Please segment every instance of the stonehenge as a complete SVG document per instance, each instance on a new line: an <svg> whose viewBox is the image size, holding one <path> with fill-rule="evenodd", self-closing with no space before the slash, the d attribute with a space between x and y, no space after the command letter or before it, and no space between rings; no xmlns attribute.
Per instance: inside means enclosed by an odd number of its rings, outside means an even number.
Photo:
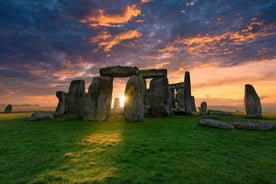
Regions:
<svg viewBox="0 0 276 184"><path fill-rule="evenodd" d="M68 119L85 119L91 121L106 121L109 116L111 107L113 87L113 81L114 77L126 77L130 78L127 82L124 94L128 100L124 102L124 117L126 121L139 122L143 121L145 116L160 117L168 117L174 113L180 115L190 115L196 113L195 99L192 95L190 73L186 70L184 77L184 82L169 84L166 69L160 69L140 70L136 67L124 66L116 66L112 67L102 68L99 71L100 76L93 78L87 93L85 91L85 80L73 80L70 85L68 93L61 91L56 91L56 96L58 99L58 104L56 108L55 115L65 114ZM244 102L244 116L256 118L261 117L261 106L260 99L252 85L246 83L245 87ZM209 112L212 110L207 110L207 104L205 101L201 103L199 110L201 115L212 114L219 114L216 112ZM115 97L114 108L120 108L120 99ZM150 79L149 88L147 88L147 83L146 79Z"/></svg>

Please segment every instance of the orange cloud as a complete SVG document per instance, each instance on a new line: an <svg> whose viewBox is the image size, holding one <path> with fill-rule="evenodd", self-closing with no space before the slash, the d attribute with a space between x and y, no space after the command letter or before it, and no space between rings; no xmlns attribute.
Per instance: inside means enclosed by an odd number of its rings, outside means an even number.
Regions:
<svg viewBox="0 0 276 184"><path fill-rule="evenodd" d="M129 40L134 38L138 38L141 37L142 34L139 31L135 30L129 30L131 31L124 32L114 36L111 35L107 32L100 33L100 34L95 37L91 38L90 41L90 42L94 43L98 43L99 48L103 48L103 50L108 51L110 51L114 46L119 44L121 42L125 40Z"/></svg>
<svg viewBox="0 0 276 184"><path fill-rule="evenodd" d="M90 15L89 15L83 19L82 19L79 21L83 23L87 23L92 27L96 27L100 26L109 27L120 26L125 23L126 23L132 19L134 17L138 16L141 12L139 8L135 5L130 5L120 10L122 11L116 14L111 14L107 13L102 9L93 10Z"/></svg>
<svg viewBox="0 0 276 184"><path fill-rule="evenodd" d="M237 46L244 44L248 44L254 42L258 39L264 38L276 34L275 28L276 24L265 25L263 21L260 21L255 18L253 18L246 28L238 31L231 31L216 35L198 35L194 37L186 38L178 38L171 43L167 45L164 49L159 50L159 52L168 55L173 55L177 52L182 51L186 45L187 50L190 54L205 57L203 56L212 55L231 54L235 51L241 49ZM235 47L228 47L231 45Z"/></svg>
<svg viewBox="0 0 276 184"><path fill-rule="evenodd" d="M36 104L38 104L42 106L55 106L58 102L58 100L56 96L54 95L45 95L41 96L27 96L23 97L26 98L22 100L21 103Z"/></svg>
<svg viewBox="0 0 276 184"><path fill-rule="evenodd" d="M144 3L151 2L151 0L141 0L141 3Z"/></svg>

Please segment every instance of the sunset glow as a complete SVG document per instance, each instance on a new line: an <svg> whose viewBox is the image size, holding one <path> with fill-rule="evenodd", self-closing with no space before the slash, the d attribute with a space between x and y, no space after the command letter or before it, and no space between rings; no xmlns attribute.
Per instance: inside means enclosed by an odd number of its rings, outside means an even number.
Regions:
<svg viewBox="0 0 276 184"><path fill-rule="evenodd" d="M0 2L0 7L6 7L1 11L0 50L0 104L38 104L42 106L56 106L58 101L55 95L56 91L61 90L67 92L71 81L78 79L84 79L87 93L93 77L98 77L100 68L118 65L127 66L136 66L140 69L167 69L169 83L184 82L184 71L189 71L191 76L192 94L195 98L197 106L203 101L207 101L209 105L243 106L244 85L248 83L253 85L261 99L262 104L276 106L276 12L276 2L271 0L265 1L199 1L195 0L163 1L154 0L122 1L79 1L75 0L65 1L39 1L35 3L31 1L15 0ZM123 108L125 99L123 95L128 78L114 78L112 98L120 98L120 104ZM146 80L148 88L150 80Z"/></svg>

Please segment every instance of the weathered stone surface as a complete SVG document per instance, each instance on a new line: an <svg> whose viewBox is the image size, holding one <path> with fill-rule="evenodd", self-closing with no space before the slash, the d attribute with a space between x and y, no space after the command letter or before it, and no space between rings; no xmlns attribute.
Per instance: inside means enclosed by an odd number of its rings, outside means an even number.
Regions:
<svg viewBox="0 0 276 184"><path fill-rule="evenodd" d="M194 111L195 113L196 111L195 99L194 96L191 96L191 104L192 108L191 106L192 111L192 115Z"/></svg>
<svg viewBox="0 0 276 184"><path fill-rule="evenodd" d="M56 97L57 97L59 101L58 100L58 104L55 111L55 114L63 114L65 113L66 103L66 99L67 93L66 93L62 91L57 91L56 93Z"/></svg>
<svg viewBox="0 0 276 184"><path fill-rule="evenodd" d="M169 89L177 89L181 88L184 89L184 82L180 82L182 83L169 84Z"/></svg>
<svg viewBox="0 0 276 184"><path fill-rule="evenodd" d="M169 89L170 95L170 104L171 108L176 108L176 96L175 89Z"/></svg>
<svg viewBox="0 0 276 184"><path fill-rule="evenodd" d="M149 70L140 70L139 73L140 76L145 79L150 78L165 77L167 77L167 69L151 69Z"/></svg>
<svg viewBox="0 0 276 184"><path fill-rule="evenodd" d="M149 116L151 114L150 101L150 90L145 88L144 99L144 112L145 116Z"/></svg>
<svg viewBox="0 0 276 184"><path fill-rule="evenodd" d="M108 119L109 112L110 112L112 96L113 86L113 77L103 76L104 77L99 77L93 78L93 79L88 91L88 99L92 101L88 103L90 103L92 107L87 110L87 116L88 120L95 121L104 121Z"/></svg>
<svg viewBox="0 0 276 184"><path fill-rule="evenodd" d="M256 121L233 121L229 123L234 126L237 129L254 130L275 130L276 128L276 124L275 122L267 121L258 121L254 120Z"/></svg>
<svg viewBox="0 0 276 184"><path fill-rule="evenodd" d="M202 101L199 109L201 114L204 115L207 113L207 103L208 102L204 101L203 102Z"/></svg>
<svg viewBox="0 0 276 184"><path fill-rule="evenodd" d="M247 84L245 85L244 102L244 115L248 117L256 118L260 118L262 115L262 111L260 99L254 88L251 84Z"/></svg>
<svg viewBox="0 0 276 184"><path fill-rule="evenodd" d="M137 75L139 73L139 69L137 67L123 66L112 66L114 67L109 67L100 69L99 72L100 70L100 75L102 76L119 77L128 77L136 74Z"/></svg>
<svg viewBox="0 0 276 184"><path fill-rule="evenodd" d="M192 102L193 104L191 97L191 88L190 75L188 71L185 72L184 85L184 100L185 110L186 114L192 114L193 110L193 106Z"/></svg>
<svg viewBox="0 0 276 184"><path fill-rule="evenodd" d="M68 93L66 99L66 110L67 118L70 119L81 119L84 117L85 113L85 84L84 80L75 80L71 82Z"/></svg>
<svg viewBox="0 0 276 184"><path fill-rule="evenodd" d="M144 89L145 91L144 81L142 78L137 75L132 75L128 81L126 87L125 91L125 95L127 99L124 104L124 108L125 120L128 121L134 121L132 122L139 121L143 121L144 119Z"/></svg>
<svg viewBox="0 0 276 184"><path fill-rule="evenodd" d="M10 104L8 104L5 108L4 112L7 113L11 113L12 111L12 105Z"/></svg>
<svg viewBox="0 0 276 184"><path fill-rule="evenodd" d="M162 77L158 78L155 78L151 80L150 85L150 99L151 113L152 115L157 117L162 116L168 116L170 115L169 100L169 95L168 82L168 78L166 77Z"/></svg>
<svg viewBox="0 0 276 184"><path fill-rule="evenodd" d="M39 112L33 112L31 116L26 119L29 121L33 121L46 120L54 117L53 116L51 113Z"/></svg>
<svg viewBox="0 0 276 184"><path fill-rule="evenodd" d="M120 108L120 98L115 98L114 101L114 108Z"/></svg>
<svg viewBox="0 0 276 184"><path fill-rule="evenodd" d="M184 100L184 92L183 88L178 88L176 91L176 107L180 109L185 109Z"/></svg>
<svg viewBox="0 0 276 184"><path fill-rule="evenodd" d="M199 121L199 125L206 126L207 126L223 129L234 129L234 126L228 123L223 122L218 120L210 119L202 119Z"/></svg>

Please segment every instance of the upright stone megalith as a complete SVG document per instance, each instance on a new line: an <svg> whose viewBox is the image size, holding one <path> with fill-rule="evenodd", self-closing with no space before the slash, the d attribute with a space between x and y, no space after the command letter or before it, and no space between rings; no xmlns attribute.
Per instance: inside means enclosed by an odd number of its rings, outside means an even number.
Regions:
<svg viewBox="0 0 276 184"><path fill-rule="evenodd" d="M120 108L120 98L115 98L114 101L114 108Z"/></svg>
<svg viewBox="0 0 276 184"><path fill-rule="evenodd" d="M12 112L12 108L13 109L11 104L8 104L5 108L4 112L7 113L11 113Z"/></svg>
<svg viewBox="0 0 276 184"><path fill-rule="evenodd" d="M150 85L150 100L151 114L156 117L165 116L169 116L170 114L170 97L168 85L168 78L166 77L158 77L160 78L155 78L151 80Z"/></svg>
<svg viewBox="0 0 276 184"><path fill-rule="evenodd" d="M125 94L127 101L125 101L124 108L125 120L128 121L143 121L144 119L144 90L145 92L144 80L140 77L137 75L132 75L128 81L126 85Z"/></svg>
<svg viewBox="0 0 276 184"><path fill-rule="evenodd" d="M262 111L260 99L254 88L251 84L247 84L245 85L244 102L244 115L248 117L256 118L260 118L262 115Z"/></svg>
<svg viewBox="0 0 276 184"><path fill-rule="evenodd" d="M193 111L194 113L194 109L195 105L194 104L193 105L194 101L192 98L191 93L191 89L190 74L187 70L185 73L184 84L184 99L185 113L188 114L192 114Z"/></svg>
<svg viewBox="0 0 276 184"><path fill-rule="evenodd" d="M112 96L113 86L113 77L103 76L102 77L98 77L94 78L93 79L88 91L88 100L90 100L91 101L87 103L92 105L91 106L91 107L87 109L87 115L88 120L95 121L104 121L108 119L109 112L110 112Z"/></svg>
<svg viewBox="0 0 276 184"><path fill-rule="evenodd" d="M207 113L207 103L208 102L204 101L202 102L201 102L199 110L200 110L201 115L206 115Z"/></svg>
<svg viewBox="0 0 276 184"><path fill-rule="evenodd" d="M62 91L57 91L56 93L56 97L57 97L59 101L58 100L58 104L56 108L55 113L60 115L65 113L66 103L66 99L67 93L66 93Z"/></svg>
<svg viewBox="0 0 276 184"><path fill-rule="evenodd" d="M66 101L66 110L67 118L70 119L81 119L84 117L85 113L85 84L84 80L75 80L71 82L67 96Z"/></svg>
<svg viewBox="0 0 276 184"><path fill-rule="evenodd" d="M179 88L177 89L176 90L176 102L177 106L175 106L179 109L184 109L185 108L184 101L184 92L183 88Z"/></svg>

